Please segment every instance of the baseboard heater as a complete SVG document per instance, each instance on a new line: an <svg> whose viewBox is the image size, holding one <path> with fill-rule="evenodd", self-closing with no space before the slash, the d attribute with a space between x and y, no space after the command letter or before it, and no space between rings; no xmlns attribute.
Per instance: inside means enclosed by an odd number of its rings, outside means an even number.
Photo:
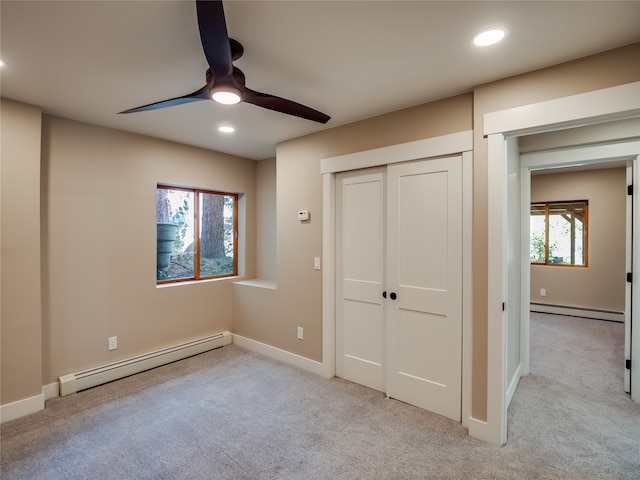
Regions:
<svg viewBox="0 0 640 480"><path fill-rule="evenodd" d="M135 357L80 372L59 376L60 392L61 397L67 395L131 375L214 349L232 343L232 335L227 330L218 334Z"/></svg>
<svg viewBox="0 0 640 480"><path fill-rule="evenodd" d="M620 322L624 322L624 312L597 309L582 307L578 307L531 302L530 307L530 311L534 312L558 314L562 315L604 320Z"/></svg>

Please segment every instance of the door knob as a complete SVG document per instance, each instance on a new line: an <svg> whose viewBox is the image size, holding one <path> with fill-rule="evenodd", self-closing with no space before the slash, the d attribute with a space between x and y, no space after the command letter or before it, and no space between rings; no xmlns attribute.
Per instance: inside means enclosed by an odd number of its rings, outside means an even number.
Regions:
<svg viewBox="0 0 640 480"><path fill-rule="evenodd" d="M390 295L389 295L392 300L394 300L398 297L397 296L395 292L391 292Z"/></svg>
<svg viewBox="0 0 640 480"><path fill-rule="evenodd" d="M386 300L387 296L387 292L385 291L384 290L382 294L383 298L385 298Z"/></svg>

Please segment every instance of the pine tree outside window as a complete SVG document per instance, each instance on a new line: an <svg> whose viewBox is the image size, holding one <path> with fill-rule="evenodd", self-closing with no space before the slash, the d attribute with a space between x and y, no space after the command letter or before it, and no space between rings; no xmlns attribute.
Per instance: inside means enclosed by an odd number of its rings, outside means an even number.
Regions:
<svg viewBox="0 0 640 480"><path fill-rule="evenodd" d="M166 283L199 280L233 276L237 275L237 263L238 195L236 194L170 186L158 185L156 198L157 222L157 283Z"/></svg>

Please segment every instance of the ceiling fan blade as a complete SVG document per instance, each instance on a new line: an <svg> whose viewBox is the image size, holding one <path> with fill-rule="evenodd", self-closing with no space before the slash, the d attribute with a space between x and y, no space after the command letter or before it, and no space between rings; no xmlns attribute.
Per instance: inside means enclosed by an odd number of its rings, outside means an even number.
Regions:
<svg viewBox="0 0 640 480"><path fill-rule="evenodd" d="M203 100L209 100L217 93L231 93L239 96L241 101L275 111L324 124L331 120L328 115L296 102L279 97L251 90L245 86L244 74L237 68L233 66L233 61L241 57L245 48L237 41L229 38L226 23L222 0L196 0L196 7L198 23L202 46L209 66L206 75L206 85L199 90L187 95L149 104L119 112L125 114L168 107Z"/></svg>
<svg viewBox="0 0 640 480"><path fill-rule="evenodd" d="M201 40L204 52L215 82L232 77L233 70L231 49L226 24L223 6L221 0L210 1L204 0L199 0L196 2L198 22Z"/></svg>
<svg viewBox="0 0 640 480"><path fill-rule="evenodd" d="M157 109L174 106L187 103L204 100L209 100L210 98L209 93L210 85L205 85L204 87L190 94L145 105L118 112L120 114L125 114Z"/></svg>
<svg viewBox="0 0 640 480"><path fill-rule="evenodd" d="M296 102L279 97L251 90L245 86L241 86L243 102L250 103L268 109L295 116L320 123L325 124L331 119L328 115Z"/></svg>

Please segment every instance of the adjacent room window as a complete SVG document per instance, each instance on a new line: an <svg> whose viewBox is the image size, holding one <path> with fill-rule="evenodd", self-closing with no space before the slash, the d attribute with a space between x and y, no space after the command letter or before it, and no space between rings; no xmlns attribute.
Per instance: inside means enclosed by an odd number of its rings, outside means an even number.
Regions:
<svg viewBox="0 0 640 480"><path fill-rule="evenodd" d="M165 283L190 280L200 280L237 275L237 240L238 194L218 192L196 189L157 185L157 283Z"/></svg>
<svg viewBox="0 0 640 480"><path fill-rule="evenodd" d="M547 265L580 266L587 266L588 201L579 201L533 203L531 207L530 218L530 259L532 264Z"/></svg>

